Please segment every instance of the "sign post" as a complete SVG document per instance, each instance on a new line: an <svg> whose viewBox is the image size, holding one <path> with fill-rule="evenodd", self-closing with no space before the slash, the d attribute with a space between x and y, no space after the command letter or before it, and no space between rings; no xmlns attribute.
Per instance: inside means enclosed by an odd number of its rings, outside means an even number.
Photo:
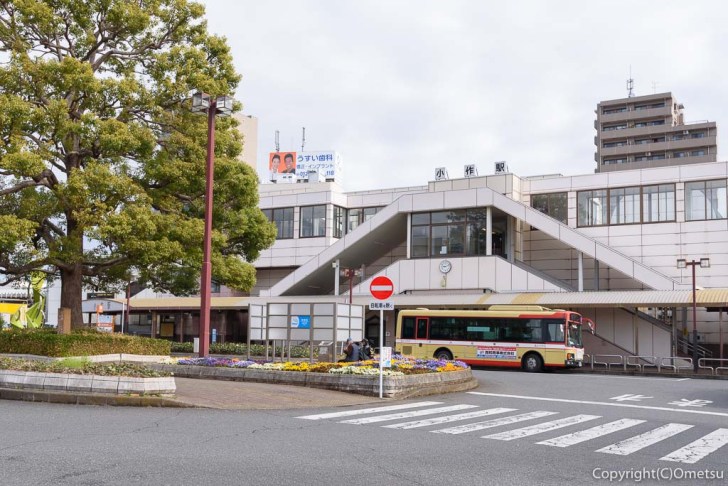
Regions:
<svg viewBox="0 0 728 486"><path fill-rule="evenodd" d="M370 309L380 309L379 351L379 399L383 398L383 388L384 346L384 324L383 313L384 309L393 310L393 303L388 301L394 292L394 286L392 281L386 276L380 276L373 279L370 285L370 292L372 296L380 301L370 303ZM389 366L391 366L391 352L389 358Z"/></svg>

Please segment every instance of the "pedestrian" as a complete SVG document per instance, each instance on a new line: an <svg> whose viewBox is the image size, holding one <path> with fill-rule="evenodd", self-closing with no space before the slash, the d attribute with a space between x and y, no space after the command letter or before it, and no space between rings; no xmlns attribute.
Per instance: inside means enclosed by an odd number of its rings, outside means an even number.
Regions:
<svg viewBox="0 0 728 486"><path fill-rule="evenodd" d="M359 361L359 357L360 349L359 343L354 342L350 337L346 341L344 351L345 356L344 361L347 362L354 362Z"/></svg>
<svg viewBox="0 0 728 486"><path fill-rule="evenodd" d="M363 338L360 344L359 357L360 361L371 360L372 358L372 351L371 346L367 338Z"/></svg>

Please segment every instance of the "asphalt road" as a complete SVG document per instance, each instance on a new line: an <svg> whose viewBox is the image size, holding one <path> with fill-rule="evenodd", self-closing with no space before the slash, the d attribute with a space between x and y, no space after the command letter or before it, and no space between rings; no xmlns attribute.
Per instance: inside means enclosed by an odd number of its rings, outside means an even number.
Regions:
<svg viewBox="0 0 728 486"><path fill-rule="evenodd" d="M482 385L472 392L362 405L316 409L237 411L220 410L92 407L0 401L0 485L198 484L303 485L346 485L408 484L418 485L645 484L726 484L728 476L728 381L548 373L544 374L483 370L474 372Z"/></svg>

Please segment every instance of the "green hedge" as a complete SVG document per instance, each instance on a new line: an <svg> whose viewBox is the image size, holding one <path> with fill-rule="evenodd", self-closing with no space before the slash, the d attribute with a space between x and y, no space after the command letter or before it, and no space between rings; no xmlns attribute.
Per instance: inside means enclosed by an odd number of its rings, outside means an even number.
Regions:
<svg viewBox="0 0 728 486"><path fill-rule="evenodd" d="M223 344L217 343L211 343L209 350L210 354L237 355L247 355L247 343L227 343ZM291 346L291 357L296 358L309 358L311 349L307 346ZM171 347L172 352L183 353L193 353L193 343L189 342L181 343L174 342ZM260 344L251 344L250 351L251 356L261 357L265 355L265 346ZM283 349L281 346L277 346L275 352L276 356L281 356ZM318 347L314 345L314 357L318 356ZM272 347L269 347L269 353L273 352Z"/></svg>
<svg viewBox="0 0 728 486"><path fill-rule="evenodd" d="M75 331L70 334L57 334L54 330L14 330L0 332L0 353L27 354L54 357L84 356L122 353L144 355L169 355L171 351L170 341L117 334L111 334L101 333L94 330L81 330Z"/></svg>

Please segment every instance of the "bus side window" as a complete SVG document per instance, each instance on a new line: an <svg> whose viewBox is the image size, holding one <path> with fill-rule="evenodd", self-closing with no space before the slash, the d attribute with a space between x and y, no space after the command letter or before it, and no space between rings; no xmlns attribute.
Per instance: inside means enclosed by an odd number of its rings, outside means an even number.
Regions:
<svg viewBox="0 0 728 486"><path fill-rule="evenodd" d="M415 339L415 317L404 317L402 322L401 337L403 339Z"/></svg>
<svg viewBox="0 0 728 486"><path fill-rule="evenodd" d="M427 339L427 335L428 319L426 318L418 318L417 321L417 339Z"/></svg>

